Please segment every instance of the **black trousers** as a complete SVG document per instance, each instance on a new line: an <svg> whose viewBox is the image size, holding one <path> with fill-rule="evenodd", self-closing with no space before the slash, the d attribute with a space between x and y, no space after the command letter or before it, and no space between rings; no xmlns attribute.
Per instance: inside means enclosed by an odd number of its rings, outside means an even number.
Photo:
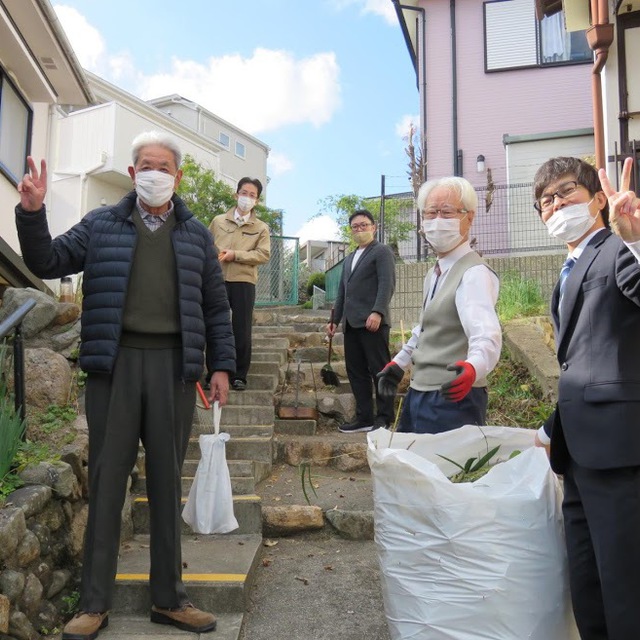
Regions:
<svg viewBox="0 0 640 640"><path fill-rule="evenodd" d="M145 447L147 488L151 523L150 534L150 587L152 604L164 608L180 607L188 601L182 580L180 499L181 495L181 471L192 425L195 401L195 383L181 381L182 349L139 349L120 347L112 375L88 374L86 391L86 412L89 431L89 511L83 561L80 609L91 612L102 612L111 609L120 539L121 515L128 479L137 457L140 439Z"/></svg>
<svg viewBox="0 0 640 640"><path fill-rule="evenodd" d="M639 637L640 631L640 507L640 467L598 470L587 469L570 460L564 475L564 491L563 512L569 567L570 586L575 618L582 640L628 640Z"/></svg>
<svg viewBox="0 0 640 640"><path fill-rule="evenodd" d="M375 376L390 361L389 342L390 327L386 325L381 325L377 332L371 332L364 328L354 328L345 322L344 343L346 370L356 402L356 423L363 425L374 425L374 417L384 420L386 424L393 424L394 412L394 398L383 398L379 396ZM374 415L372 385L376 395L376 411Z"/></svg>
<svg viewBox="0 0 640 640"><path fill-rule="evenodd" d="M232 326L235 340L236 352L236 374L232 377L246 382L251 361L252 345L252 324L256 293L256 288L254 284L245 282L226 282L227 293L232 313Z"/></svg>

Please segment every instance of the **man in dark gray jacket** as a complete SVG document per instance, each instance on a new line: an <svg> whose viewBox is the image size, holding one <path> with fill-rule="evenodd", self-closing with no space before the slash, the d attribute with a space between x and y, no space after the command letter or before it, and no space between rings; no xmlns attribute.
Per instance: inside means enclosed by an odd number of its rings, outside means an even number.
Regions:
<svg viewBox="0 0 640 640"><path fill-rule="evenodd" d="M29 172L18 186L21 200L16 209L17 228L24 260L35 275L50 279L84 271L80 366L88 375L86 387L86 412L89 429L89 510L83 562L80 611L64 628L63 640L91 640L108 624L118 557L121 512L129 476L137 456L139 439L146 449L147 490L151 517L150 560L151 621L198 633L215 630L216 618L190 605L183 585L180 540L181 470L192 425L196 383L203 371L205 345L208 369L212 372L210 399L226 403L230 375L235 369L235 350L225 286L209 232L174 193L180 181L181 152L174 140L160 132L141 133L133 142L131 176L135 188L116 205L97 208L60 237L50 238L44 203L47 186L46 162L42 160L40 173L33 159L28 157Z"/></svg>
<svg viewBox="0 0 640 640"><path fill-rule="evenodd" d="M374 238L376 227L372 214L365 209L356 211L349 217L349 225L358 248L345 259L337 296L333 321L327 327L327 332L333 336L339 322L343 320L345 359L347 372L356 403L355 422L341 425L340 432L362 432L392 424L394 413L394 398L380 397L375 386L375 376L389 361L390 303L395 287L395 268L393 252L387 245L377 242ZM375 416L372 393L374 387L377 395Z"/></svg>

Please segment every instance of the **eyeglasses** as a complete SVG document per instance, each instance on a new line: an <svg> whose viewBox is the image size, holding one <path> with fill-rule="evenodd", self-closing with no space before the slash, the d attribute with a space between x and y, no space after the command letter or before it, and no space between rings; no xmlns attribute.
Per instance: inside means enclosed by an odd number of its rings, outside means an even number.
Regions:
<svg viewBox="0 0 640 640"><path fill-rule="evenodd" d="M455 217L460 214L464 214L468 213L468 210L455 208L455 207L444 206L440 208L430 207L424 210L422 215L423 219L432 220L439 216L445 219L451 219Z"/></svg>
<svg viewBox="0 0 640 640"><path fill-rule="evenodd" d="M368 227L372 226L372 223L357 223L350 225L351 230L354 231L366 230Z"/></svg>
<svg viewBox="0 0 640 640"><path fill-rule="evenodd" d="M561 184L555 192L544 194L534 203L534 208L540 213L546 212L553 207L556 197L563 199L570 199L576 192L581 185L576 180L572 180Z"/></svg>

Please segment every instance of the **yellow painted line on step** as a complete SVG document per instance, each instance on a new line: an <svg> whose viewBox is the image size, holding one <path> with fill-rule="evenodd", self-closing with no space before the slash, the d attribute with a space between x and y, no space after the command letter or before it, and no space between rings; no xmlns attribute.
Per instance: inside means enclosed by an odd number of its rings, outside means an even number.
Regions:
<svg viewBox="0 0 640 640"><path fill-rule="evenodd" d="M182 576L183 581L198 582L245 582L247 577L246 574L226 574L222 573L206 574L191 574L183 573ZM149 581L149 574L135 573L130 574L124 573L116 574L116 581Z"/></svg>
<svg viewBox="0 0 640 640"><path fill-rule="evenodd" d="M233 496L233 501L261 501L260 496L253 494L247 494L245 495L241 495ZM139 503L147 503L149 498L141 496L134 498L134 502ZM187 499L186 497L181 497L181 503L186 503Z"/></svg>

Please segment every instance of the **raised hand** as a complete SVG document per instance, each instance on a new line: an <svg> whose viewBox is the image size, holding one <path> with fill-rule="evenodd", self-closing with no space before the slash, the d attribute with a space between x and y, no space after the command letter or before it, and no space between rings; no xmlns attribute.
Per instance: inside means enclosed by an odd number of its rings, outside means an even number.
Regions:
<svg viewBox="0 0 640 640"><path fill-rule="evenodd" d="M23 210L34 212L39 211L42 207L47 189L47 172L46 161L42 158L40 172L39 174L34 160L31 156L27 156L27 161L29 173L25 174L23 178L17 187L20 194L20 202Z"/></svg>
<svg viewBox="0 0 640 640"><path fill-rule="evenodd" d="M640 241L640 198L630 189L631 173L633 165L633 158L627 158L624 163L621 178L621 191L615 191L612 186L604 169L599 169L599 176L603 191L607 197L609 205L609 219L612 231L618 235L624 242L631 243Z"/></svg>

